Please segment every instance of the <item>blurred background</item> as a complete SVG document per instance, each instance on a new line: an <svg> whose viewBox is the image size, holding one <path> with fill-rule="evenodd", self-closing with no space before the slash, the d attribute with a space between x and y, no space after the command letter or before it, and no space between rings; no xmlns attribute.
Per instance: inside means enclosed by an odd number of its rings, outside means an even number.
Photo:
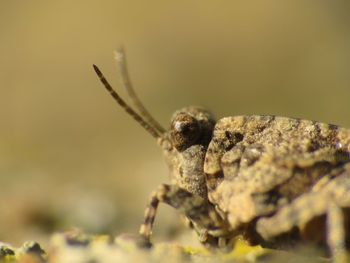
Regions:
<svg viewBox="0 0 350 263"><path fill-rule="evenodd" d="M92 69L92 63L99 65L114 87L125 97L125 92L120 88L113 51L122 44L126 49L130 74L137 93L154 117L166 127L173 111L187 105L202 105L212 110L217 117L245 114L270 114L311 119L350 127L350 15L349 1L223 1L132 1L128 0L76 1L13 0L0 2L0 208L0 240L19 244L27 239L46 240L50 233L77 227L90 233L116 234L126 232L136 233L142 220L144 208L151 191L160 184L168 181L167 169L154 139L120 109L102 87ZM178 215L170 208L161 205L154 233L161 240L178 230Z"/></svg>

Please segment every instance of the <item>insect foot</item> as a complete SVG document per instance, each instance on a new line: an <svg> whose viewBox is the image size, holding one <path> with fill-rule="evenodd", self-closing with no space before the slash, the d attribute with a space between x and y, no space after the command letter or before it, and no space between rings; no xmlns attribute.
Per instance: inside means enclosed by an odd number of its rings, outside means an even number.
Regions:
<svg viewBox="0 0 350 263"><path fill-rule="evenodd" d="M165 203L176 209L187 218L202 243L209 248L225 247L232 250L232 241L241 236L253 244L259 244L266 247L280 248L293 247L298 244L309 243L328 251L335 260L344 260L350 247L350 129L314 121L272 116L231 116L217 120L205 109L192 106L178 110L172 116L169 130L164 129L147 111L134 92L126 69L125 54L120 50L117 57L123 85L134 107L129 106L115 91L98 68L94 66L95 71L104 86L122 108L156 139L163 152L170 174L170 183L161 185L151 196L146 208L144 220L139 233L145 240L150 241L154 221L159 203Z"/></svg>

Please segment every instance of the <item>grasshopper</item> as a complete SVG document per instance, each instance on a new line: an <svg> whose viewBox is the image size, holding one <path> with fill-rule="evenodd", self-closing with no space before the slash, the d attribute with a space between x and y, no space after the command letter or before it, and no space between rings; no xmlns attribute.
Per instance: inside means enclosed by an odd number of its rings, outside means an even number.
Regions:
<svg viewBox="0 0 350 263"><path fill-rule="evenodd" d="M210 112L200 107L186 107L175 112L171 118L170 127L167 131L153 118L140 101L132 87L126 65L125 53L121 50L116 54L123 86L127 91L136 110L127 104L110 85L98 67L94 65L94 69L103 85L121 107L154 137L162 150L170 171L170 183L161 185L152 193L145 211L144 220L139 232L145 241L149 241L159 203L166 203L177 210L188 219L190 225L197 233L201 243L210 248L219 248L231 250L236 236L242 236L253 245L259 244L265 247L278 248L285 248L301 242L310 242L318 246L326 248L335 259L344 259L350 244L349 234L350 188L350 129L314 121L274 116L232 116L216 120Z"/></svg>

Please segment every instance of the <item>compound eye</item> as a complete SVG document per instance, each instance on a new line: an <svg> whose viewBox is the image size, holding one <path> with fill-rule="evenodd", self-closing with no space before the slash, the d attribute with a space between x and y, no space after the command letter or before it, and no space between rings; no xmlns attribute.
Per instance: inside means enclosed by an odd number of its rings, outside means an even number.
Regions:
<svg viewBox="0 0 350 263"><path fill-rule="evenodd" d="M177 150L182 151L189 147L195 143L199 137L200 133L200 128L197 120L193 117L185 113L180 113L180 114L176 116L172 122L171 127L171 131L170 133L172 142L174 146Z"/></svg>

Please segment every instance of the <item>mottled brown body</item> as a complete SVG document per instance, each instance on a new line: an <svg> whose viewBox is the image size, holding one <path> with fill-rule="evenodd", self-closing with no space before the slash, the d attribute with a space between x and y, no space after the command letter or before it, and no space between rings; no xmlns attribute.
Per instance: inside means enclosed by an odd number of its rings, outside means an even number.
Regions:
<svg viewBox="0 0 350 263"><path fill-rule="evenodd" d="M259 244L270 247L282 247L291 246L301 241L309 241L320 246L327 247L336 260L345 260L345 252L350 246L349 212L350 208L350 130L336 126L307 120L270 116L239 116L222 118L216 122L212 115L204 109L197 107L186 107L174 113L169 130L165 130L156 122L139 101L131 87L125 66L124 53L120 52L117 58L121 64L122 82L137 110L137 112L125 103L113 89L96 66L94 68L102 83L120 105L142 126L155 138L162 149L169 167L171 183L162 185L152 194L145 212L145 218L139 232L148 246L159 202L163 202L173 207L186 216L189 222L198 234L200 241L207 246L232 249L232 243L240 234L253 244Z"/></svg>
<svg viewBox="0 0 350 263"><path fill-rule="evenodd" d="M308 222L317 217L326 214L332 201L342 207L348 207L350 203L346 201L350 196L350 169L349 160L350 130L331 125L311 121L271 116L239 116L220 119L215 126L212 139L209 145L205 160L204 170L207 176L209 202L216 204L227 217L231 228L245 234L246 229L252 229L252 223L257 242L269 241L296 228L302 232ZM239 141L234 141L237 136Z"/></svg>
<svg viewBox="0 0 350 263"><path fill-rule="evenodd" d="M236 116L219 119L213 128L211 137L179 150L173 147L171 130L163 135L159 140L169 166L173 185L187 191L190 195L182 198L182 200L200 198L202 205L196 206L187 202L175 205L170 200L172 195L164 191L157 192L164 194L157 199L178 209L189 218L203 243L210 247L222 247L230 249L232 243L237 236L242 235L252 244L260 244L264 246L286 248L306 241L322 247L328 247L333 255L344 255L344 250L350 245L348 222L350 207L350 130L337 126L312 121L272 116ZM189 107L176 112L172 121L172 127L179 113L185 112L195 117L198 112L205 113L208 122L213 123L213 119L204 109ZM148 239L151 232L151 224L144 223L140 232ZM150 206L146 212L146 223L149 217L154 218L155 210ZM193 217L193 214L202 215L200 219Z"/></svg>

